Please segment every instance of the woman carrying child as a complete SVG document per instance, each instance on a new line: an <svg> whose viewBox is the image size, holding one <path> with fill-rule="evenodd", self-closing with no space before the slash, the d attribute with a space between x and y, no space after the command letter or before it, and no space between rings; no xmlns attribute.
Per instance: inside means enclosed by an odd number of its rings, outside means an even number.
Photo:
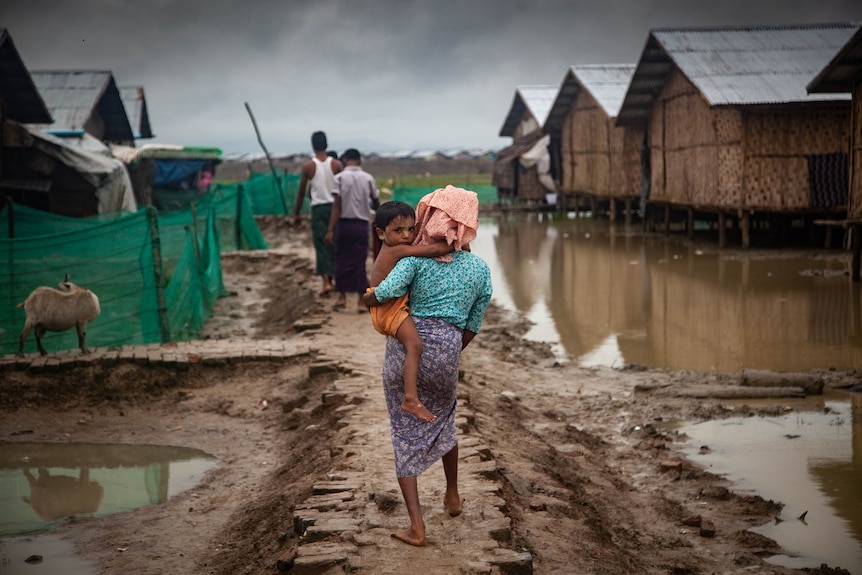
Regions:
<svg viewBox="0 0 862 575"><path fill-rule="evenodd" d="M410 545L425 546L425 527L419 502L417 476L442 457L446 486L443 504L450 516L461 514L463 502L457 486L458 446L455 427L456 391L460 353L478 332L492 293L490 270L485 262L465 249L475 236L478 225L478 199L474 192L448 186L430 193L420 201L417 212L420 229L414 244L430 244L443 239L453 253L438 257L406 257L399 259L390 272L373 291L365 294L364 301L371 307L409 293L409 314L421 341L421 358L418 362L417 393L418 401L434 418L421 418L404 409L407 347L394 337L387 338L383 372L383 384L389 414L397 477L410 519L410 528L395 531L392 536Z"/></svg>

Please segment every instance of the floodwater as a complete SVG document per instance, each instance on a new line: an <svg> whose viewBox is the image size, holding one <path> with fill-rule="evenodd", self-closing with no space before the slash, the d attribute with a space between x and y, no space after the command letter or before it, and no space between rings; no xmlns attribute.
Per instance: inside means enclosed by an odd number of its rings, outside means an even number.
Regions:
<svg viewBox="0 0 862 575"><path fill-rule="evenodd" d="M638 364L656 368L687 369L736 373L745 368L781 371L801 371L816 368L852 369L862 367L862 309L859 286L849 279L849 253L842 251L787 252L732 249L719 250L716 245L685 242L680 235L642 234L639 227L610 226L608 222L546 214L521 214L507 218L483 219L471 250L485 259L492 268L495 302L535 322L527 338L554 343L557 353L583 366Z"/></svg>
<svg viewBox="0 0 862 575"><path fill-rule="evenodd" d="M69 517L96 517L160 503L196 485L207 471L218 465L215 458L198 450L179 447L142 445L8 443L0 445L0 516L0 575L43 574L86 575L94 571L90 565L74 557L69 543L51 531L65 524ZM26 563L26 558L41 554L42 562Z"/></svg>
<svg viewBox="0 0 862 575"><path fill-rule="evenodd" d="M734 491L741 494L757 494L765 499L783 503L784 507L775 521L750 529L778 542L789 553L770 557L769 562L793 568L818 567L824 562L833 567L839 566L854 574L862 573L862 429L862 395L853 394L852 401L824 399L821 406L811 405L812 410L797 409L780 417L733 418L709 421L683 427L679 430L688 436L687 455L693 462L718 475L726 477L734 482Z"/></svg>
<svg viewBox="0 0 862 575"><path fill-rule="evenodd" d="M718 249L717 245L690 242L680 235L642 234L639 228L553 214L522 214L482 219L472 250L490 264L494 286L494 302L534 322L527 338L551 343L558 356L585 367L601 365L619 368L631 363L650 367L738 373L745 368L787 372L832 368L844 370L862 367L862 323L859 286L849 280L849 253L835 250L783 251ZM786 400L792 410L780 417L731 418L700 423L678 422L688 438L687 454L693 462L732 481L736 492L757 494L785 505L777 520L750 529L773 539L789 553L770 557L769 562L794 568L817 567L823 562L862 575L862 395L835 392L826 396Z"/></svg>

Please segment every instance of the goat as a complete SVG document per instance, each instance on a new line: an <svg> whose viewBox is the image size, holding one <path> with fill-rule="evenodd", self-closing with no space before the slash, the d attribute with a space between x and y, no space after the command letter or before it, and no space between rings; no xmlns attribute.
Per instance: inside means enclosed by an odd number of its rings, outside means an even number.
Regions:
<svg viewBox="0 0 862 575"><path fill-rule="evenodd" d="M64 281L55 288L41 286L34 289L23 303L18 304L18 308L24 307L26 315L25 324L19 339L18 357L23 356L23 346L31 331L33 330L39 352L42 356L47 355L41 341L46 331L65 331L74 326L77 327L78 343L82 353L90 353L85 345L86 327L87 323L99 316L101 310L98 297L91 291L73 284L67 274Z"/></svg>

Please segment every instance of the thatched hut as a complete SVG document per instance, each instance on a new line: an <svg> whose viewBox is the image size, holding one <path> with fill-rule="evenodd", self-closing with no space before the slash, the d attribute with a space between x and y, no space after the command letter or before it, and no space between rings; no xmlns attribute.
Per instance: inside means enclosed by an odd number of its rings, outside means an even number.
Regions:
<svg viewBox="0 0 862 575"><path fill-rule="evenodd" d="M530 203L536 202L545 203L547 194L556 190L549 189L543 181L553 184L550 175L550 157L548 152L547 162L540 164L532 160L522 161L526 154L541 152L533 149L544 135L542 128L557 91L557 86L549 85L531 85L518 87L505 121L499 136L513 138L512 145L500 151L495 161L492 183L498 188L499 197Z"/></svg>
<svg viewBox="0 0 862 575"><path fill-rule="evenodd" d="M555 156L560 192L568 196L589 196L594 216L599 199L608 201L610 217L615 219L617 199L626 203L626 219L631 218L632 202L640 194L640 150L643 138L643 130L616 127L615 120L635 68L635 64L573 66L567 71L546 121L545 132L551 136L552 152Z"/></svg>
<svg viewBox="0 0 862 575"><path fill-rule="evenodd" d="M854 227L854 254L853 279L859 281L859 255L862 244L859 237L862 223L862 29L859 29L822 71L808 84L809 93L852 93L848 165L849 169L848 202L847 215L848 223Z"/></svg>
<svg viewBox="0 0 862 575"><path fill-rule="evenodd" d="M673 208L688 212L688 229L691 234L695 212L718 215L719 242L724 244L725 216L740 217L743 245L748 246L751 213L798 217L809 223L813 217L839 217L846 208L846 161L850 104L848 95L807 94L805 86L858 29L856 23L787 26L651 30L617 118L618 126L645 126L649 150L649 204L664 206L666 227Z"/></svg>

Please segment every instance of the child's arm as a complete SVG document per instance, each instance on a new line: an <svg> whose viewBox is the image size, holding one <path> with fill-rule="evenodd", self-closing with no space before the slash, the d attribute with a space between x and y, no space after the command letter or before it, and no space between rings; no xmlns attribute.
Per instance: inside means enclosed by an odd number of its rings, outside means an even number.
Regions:
<svg viewBox="0 0 862 575"><path fill-rule="evenodd" d="M453 250L446 241L441 240L429 245L407 245L387 246L391 254L391 259L398 260L405 257L435 257L447 254Z"/></svg>

